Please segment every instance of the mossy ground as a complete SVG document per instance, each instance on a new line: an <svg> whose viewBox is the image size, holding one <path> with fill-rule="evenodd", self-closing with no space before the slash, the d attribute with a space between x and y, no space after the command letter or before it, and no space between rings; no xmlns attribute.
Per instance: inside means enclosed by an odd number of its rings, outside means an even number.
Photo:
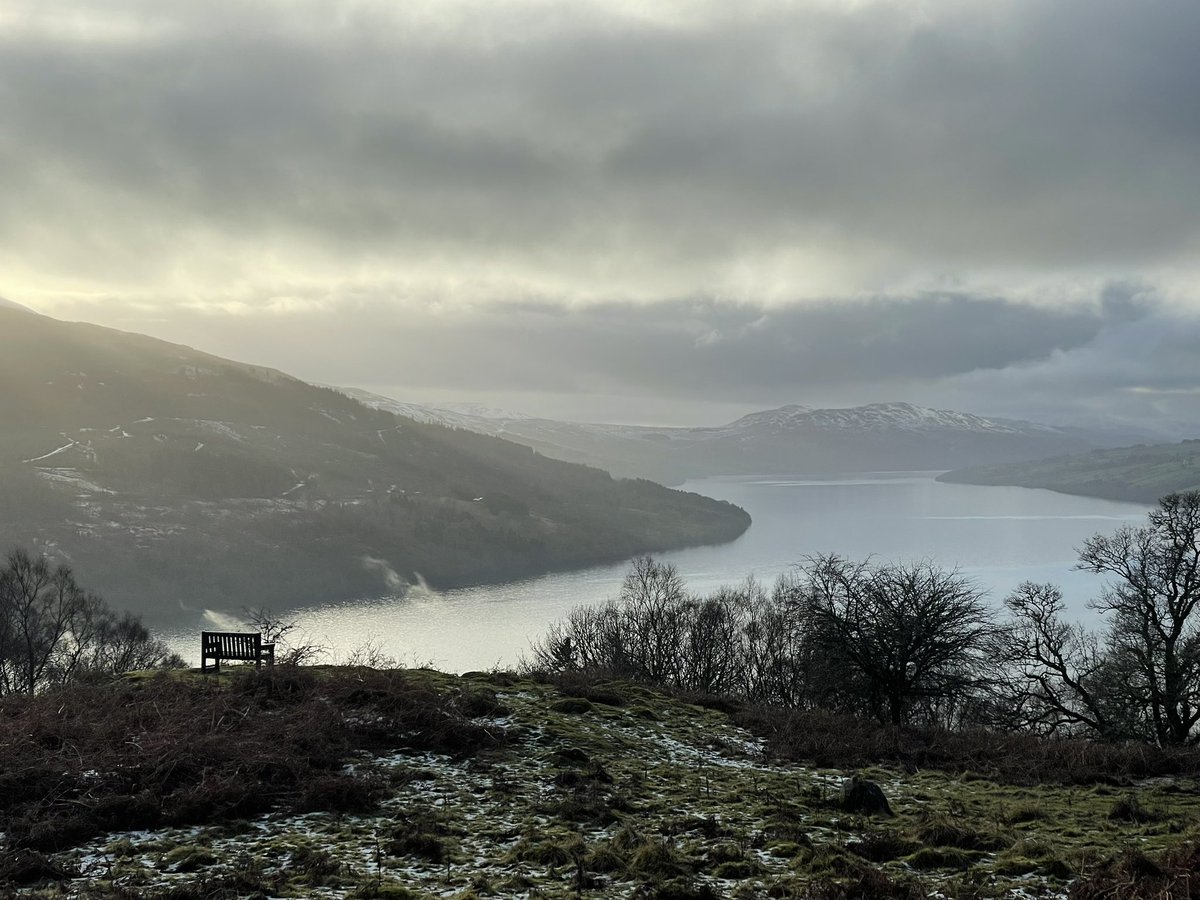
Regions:
<svg viewBox="0 0 1200 900"><path fill-rule="evenodd" d="M52 856L55 863L78 877L22 889L28 896L134 896L174 887L178 896L257 896L349 898L460 897L804 897L815 884L887 884L892 896L1004 897L1063 896L1072 880L1128 847L1151 853L1193 840L1200 810L1200 790L1192 780L1163 779L1126 786L1011 786L972 776L873 769L863 773L882 784L896 816L870 818L842 813L835 800L844 771L772 763L761 743L720 712L674 700L644 688L616 683L591 692L591 699L565 698L556 687L510 676L413 673L435 688L468 688L479 696L477 722L509 732L508 744L464 760L426 751L360 757L352 769L385 777L388 797L371 814L278 814L183 828L116 834ZM223 895L199 892L219 881L248 888Z"/></svg>

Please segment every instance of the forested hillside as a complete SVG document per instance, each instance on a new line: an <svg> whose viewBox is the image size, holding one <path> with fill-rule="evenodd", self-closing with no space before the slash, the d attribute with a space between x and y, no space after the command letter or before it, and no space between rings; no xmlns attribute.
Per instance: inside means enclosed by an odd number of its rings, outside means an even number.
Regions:
<svg viewBox="0 0 1200 900"><path fill-rule="evenodd" d="M737 507L641 481L615 480L602 470L556 461L504 440L402 418L273 370L238 363L146 337L0 307L0 506L0 543L31 544L69 562L110 601L162 621L182 606L235 610L247 605L295 605L399 590L420 576L436 586L463 584L617 559L643 551L733 539L748 527L749 517Z"/></svg>
<svg viewBox="0 0 1200 900"><path fill-rule="evenodd" d="M1186 440L1176 444L1142 445L1051 458L1032 462L974 467L956 470L939 476L939 480L982 485L1009 485L1048 489L1066 493L1137 502L1151 502L1168 493L1200 489L1200 440Z"/></svg>

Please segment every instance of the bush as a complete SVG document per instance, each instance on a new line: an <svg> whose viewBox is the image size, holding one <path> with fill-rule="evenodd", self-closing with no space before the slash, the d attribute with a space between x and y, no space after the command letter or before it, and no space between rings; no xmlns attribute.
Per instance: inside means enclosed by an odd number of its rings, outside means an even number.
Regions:
<svg viewBox="0 0 1200 900"><path fill-rule="evenodd" d="M1200 748L1154 747L1136 743L1044 738L1031 734L978 729L952 730L935 727L889 727L862 718L819 710L795 710L759 705L747 707L734 721L767 739L769 752L779 758L850 770L882 762L910 769L932 768L1016 784L1059 783L1069 784L1128 783L1145 777L1200 775Z"/></svg>
<svg viewBox="0 0 1200 900"><path fill-rule="evenodd" d="M1069 896L1073 900L1106 900L1119 897L1123 900L1159 900L1166 897L1175 900L1189 900L1200 897L1200 849L1194 844L1187 844L1154 860L1133 849L1099 866L1093 873L1073 884Z"/></svg>

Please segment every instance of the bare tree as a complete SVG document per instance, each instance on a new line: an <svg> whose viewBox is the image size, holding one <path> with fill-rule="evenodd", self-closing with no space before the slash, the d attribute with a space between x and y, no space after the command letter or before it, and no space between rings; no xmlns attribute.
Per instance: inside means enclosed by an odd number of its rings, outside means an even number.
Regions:
<svg viewBox="0 0 1200 900"><path fill-rule="evenodd" d="M0 574L0 604L4 634L0 659L0 677L6 692L34 693L48 672L84 600L84 594L78 587L70 570L63 566L52 568L44 558L32 556L21 548L9 553L6 567Z"/></svg>
<svg viewBox="0 0 1200 900"><path fill-rule="evenodd" d="M862 680L869 709L880 721L898 725L910 722L919 709L928 715L982 686L987 662L986 648L995 632L993 617L982 593L955 570L945 570L930 563L875 565L830 555L808 559L792 589L803 609L810 638L824 652L830 665Z"/></svg>
<svg viewBox="0 0 1200 900"><path fill-rule="evenodd" d="M711 694L737 694L741 685L740 635L747 612L761 599L761 588L751 579L740 588L722 588L710 596L687 601L686 633L683 643L676 649L679 656L680 682L688 689Z"/></svg>
<svg viewBox="0 0 1200 900"><path fill-rule="evenodd" d="M314 663L328 652L329 648L302 637L298 623L273 610L263 607L243 608L243 618L247 626L258 631L262 636L263 643L272 643L276 645L276 663L283 665L305 665Z"/></svg>
<svg viewBox="0 0 1200 900"><path fill-rule="evenodd" d="M1195 744L1200 740L1200 617L1196 612L1200 599L1200 490L1165 495L1142 527L1123 527L1111 536L1095 535L1081 547L1079 568L1114 577L1093 606L1110 618L1106 646L1112 664L1121 670L1130 688L1143 698L1152 739L1163 745Z"/></svg>
<svg viewBox="0 0 1200 900"><path fill-rule="evenodd" d="M740 625L737 663L739 670L739 687L742 695L755 702L780 704L791 707L811 705L818 679L807 665L809 645L804 634L800 610L793 601L792 585L787 579L779 579L769 597L750 595L745 616Z"/></svg>
<svg viewBox="0 0 1200 900"><path fill-rule="evenodd" d="M1078 625L1063 622L1062 592L1054 585L1024 582L1004 601L1012 615L1004 650L1005 661L1011 666L1011 710L1014 723L1045 733L1083 729L1104 737L1118 737L1121 730L1112 715L1113 708L1106 695L1111 693L1112 685L1106 681L1108 660L1097 638Z"/></svg>
<svg viewBox="0 0 1200 900"><path fill-rule="evenodd" d="M102 599L81 589L68 566L53 566L43 557L34 557L22 548L11 551L0 574L0 693L34 693L47 685L62 683L85 675L116 674L135 669L182 665L182 661L152 636L137 618L131 615L115 616Z"/></svg>
<svg viewBox="0 0 1200 900"><path fill-rule="evenodd" d="M158 668L182 668L186 665L182 658L171 650L162 642L154 638L139 618L129 613L118 616L108 612L102 619L86 668L90 674L109 675Z"/></svg>
<svg viewBox="0 0 1200 900"><path fill-rule="evenodd" d="M634 677L652 682L677 683L682 676L679 651L687 634L686 586L673 564L660 563L647 556L636 559L623 581L619 601L622 625L621 642L628 656L627 663Z"/></svg>

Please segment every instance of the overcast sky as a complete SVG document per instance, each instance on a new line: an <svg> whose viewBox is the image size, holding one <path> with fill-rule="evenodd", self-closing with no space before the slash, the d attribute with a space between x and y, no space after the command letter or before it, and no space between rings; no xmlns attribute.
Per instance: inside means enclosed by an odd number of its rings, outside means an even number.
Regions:
<svg viewBox="0 0 1200 900"><path fill-rule="evenodd" d="M0 5L0 294L42 312L145 332L324 382L361 385L413 400L468 398L573 418L710 423L784 401L835 405L895 399L1039 419L1109 417L1138 422L1200 422L1200 3L1195 0L860 0L665 2L189 0L1 0Z"/></svg>

